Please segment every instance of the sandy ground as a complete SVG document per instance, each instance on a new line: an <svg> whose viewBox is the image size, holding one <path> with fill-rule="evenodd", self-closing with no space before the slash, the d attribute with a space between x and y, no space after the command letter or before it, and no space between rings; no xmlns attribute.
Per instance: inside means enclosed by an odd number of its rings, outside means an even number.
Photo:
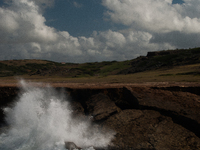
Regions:
<svg viewBox="0 0 200 150"><path fill-rule="evenodd" d="M96 89L108 88L112 88L129 87L141 87L145 86L147 87L151 86L156 87L167 87L171 86L188 87L196 87L200 86L200 83L198 82L152 82L134 83L63 83L59 82L49 83L42 83L30 82L29 84L34 86L43 87L49 86L54 87L58 87L75 88L80 89L89 88L93 89L98 88ZM0 87L11 87L22 86L18 83L12 83L0 82Z"/></svg>

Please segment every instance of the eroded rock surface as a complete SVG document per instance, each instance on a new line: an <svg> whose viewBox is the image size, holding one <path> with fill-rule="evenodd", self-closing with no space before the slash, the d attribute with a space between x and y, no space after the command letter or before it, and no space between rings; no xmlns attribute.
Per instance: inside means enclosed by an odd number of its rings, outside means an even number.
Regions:
<svg viewBox="0 0 200 150"><path fill-rule="evenodd" d="M117 107L113 101L106 95L102 93L98 93L100 94L93 95L90 99L86 101L87 108L89 115L90 115L94 118L91 118L95 121L98 121L104 119L104 120L107 119L107 118L121 110L121 109Z"/></svg>
<svg viewBox="0 0 200 150"><path fill-rule="evenodd" d="M134 149L165 150L193 150L200 149L200 94L198 91L200 87L171 87L143 86L128 86L121 88L117 88L91 89L93 88L84 89L66 88L65 91L71 98L71 104L74 111L74 116L77 117L81 116L87 118L92 116L92 121L98 124L103 128L109 128L117 132L113 141L113 145L109 148L127 149L130 148ZM19 91L15 88L5 88L0 90L1 93L0 102L2 108L10 104ZM1 123L3 122L4 115L2 111L0 111Z"/></svg>

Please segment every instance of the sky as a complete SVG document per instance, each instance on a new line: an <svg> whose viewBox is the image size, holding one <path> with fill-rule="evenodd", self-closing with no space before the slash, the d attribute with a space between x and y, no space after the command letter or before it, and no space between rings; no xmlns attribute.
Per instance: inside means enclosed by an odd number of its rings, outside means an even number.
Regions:
<svg viewBox="0 0 200 150"><path fill-rule="evenodd" d="M145 56L149 51L153 51L200 47L200 0L0 0L0 60L21 59L40 59L61 62L84 63L84 62L121 61L133 59L140 56Z"/></svg>

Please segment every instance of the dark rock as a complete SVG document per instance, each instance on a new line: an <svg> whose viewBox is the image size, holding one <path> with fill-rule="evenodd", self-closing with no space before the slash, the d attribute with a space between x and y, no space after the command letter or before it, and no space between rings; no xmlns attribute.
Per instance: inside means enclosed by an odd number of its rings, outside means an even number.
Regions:
<svg viewBox="0 0 200 150"><path fill-rule="evenodd" d="M156 52L149 52L147 53L147 57L150 57L164 55L169 55L170 53L171 52L172 54L172 51L154 51Z"/></svg>
<svg viewBox="0 0 200 150"><path fill-rule="evenodd" d="M3 108L7 107L12 106L13 102L14 103L17 96L17 94L19 91L19 89L15 87L1 87L0 90L0 125L2 125L6 124L5 119L4 120L5 116L3 109Z"/></svg>
<svg viewBox="0 0 200 150"><path fill-rule="evenodd" d="M66 92L71 96L71 103L75 118L76 117L87 118L93 115L93 121L97 123L103 130L108 128L117 132L112 142L114 144L108 148L111 149L116 149L153 150L193 150L200 149L200 100L199 87L179 87L181 86L174 87L134 86L130 87L118 88L94 89L66 89ZM14 88L0 88L1 108L9 106L14 101L18 91ZM1 122L4 117L2 109L0 115Z"/></svg>
<svg viewBox="0 0 200 150"><path fill-rule="evenodd" d="M69 142L65 141L65 148L69 150L80 149L82 149L80 147L76 146L77 145L73 142Z"/></svg>
<svg viewBox="0 0 200 150"><path fill-rule="evenodd" d="M106 95L102 93L98 93L100 94L93 95L90 99L86 101L87 108L89 115L93 116L93 119L94 121L106 119L110 116L121 111L121 109L117 107L113 101Z"/></svg>
<svg viewBox="0 0 200 150"><path fill-rule="evenodd" d="M112 101L114 101L117 106L123 110L126 109L137 109L139 108L139 104L138 99L134 96L130 90L125 87L121 88L109 89L105 89L104 93L109 96Z"/></svg>
<svg viewBox="0 0 200 150"><path fill-rule="evenodd" d="M200 139L193 133L183 127L179 125L174 123L170 117L166 117L155 111L149 110L125 110L111 117L104 122L104 126L110 127L110 128L114 129L117 133L116 137L113 142L116 145L121 148L130 147L137 149L154 149L158 150L163 149L168 149L170 150L175 148L180 149L184 147L183 149L200 149Z"/></svg>

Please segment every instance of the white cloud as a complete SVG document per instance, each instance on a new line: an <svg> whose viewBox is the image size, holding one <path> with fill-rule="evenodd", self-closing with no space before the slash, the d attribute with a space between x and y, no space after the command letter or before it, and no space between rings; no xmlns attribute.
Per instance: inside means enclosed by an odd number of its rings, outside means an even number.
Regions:
<svg viewBox="0 0 200 150"><path fill-rule="evenodd" d="M0 26L1 30L3 30L3 31L11 33L12 32L19 28L19 24L17 23L16 19L18 19L18 15L12 11L0 8L0 19L1 17Z"/></svg>
<svg viewBox="0 0 200 150"><path fill-rule="evenodd" d="M38 6L34 2L26 0L21 0L17 1L13 1L12 5L7 8L0 8L3 10L2 12L8 11L10 13L2 13L0 14L6 17L10 17L13 23L9 26L2 21L0 21L1 29L6 28L0 32L4 34L5 36L1 38L0 43L1 48L4 53L2 56L5 55L5 51L9 50L11 54L5 56L0 59L13 59L27 58L48 59L56 61L82 62L89 61L119 60L130 59L136 55L134 54L123 54L127 52L126 48L131 49L129 47L131 42L129 42L127 37L122 33L115 31L110 30L102 32L95 32L92 36L87 38L83 36L81 37L74 37L70 35L67 31L57 31L53 28L49 27L45 25L45 19L40 12ZM137 40L136 46L139 42Z"/></svg>
<svg viewBox="0 0 200 150"><path fill-rule="evenodd" d="M162 44L158 43L154 43L150 42L152 36L150 33L146 32L139 32L129 31L119 32L108 30L109 31L99 32L94 32L92 37L87 38L83 37L79 38L79 42L83 51L85 55L84 57L87 58L87 56L91 56L95 57L96 61L113 60L121 60L132 59L141 55L146 55L147 51L157 50L161 48L162 49L164 49L175 48L170 45L166 43Z"/></svg>
<svg viewBox="0 0 200 150"><path fill-rule="evenodd" d="M104 39L107 46L111 48L119 47L123 47L126 41L124 35L118 32L114 32L114 31L109 30L106 32L101 32L100 34L100 38Z"/></svg>
<svg viewBox="0 0 200 150"><path fill-rule="evenodd" d="M17 43L38 42L49 42L54 41L57 39L57 35L54 29L45 25L45 18L39 13L39 9L37 5L31 1L25 0L20 0L16 1L13 1L12 5L10 7L6 8L0 8L0 17L1 15L0 26L1 27L0 34L5 36L1 37L0 43L4 43L2 42L11 43Z"/></svg>
<svg viewBox="0 0 200 150"><path fill-rule="evenodd" d="M63 62L80 62L121 60L132 59L141 55L146 55L147 51L151 51L177 48L181 47L185 48L186 47L199 46L200 29L199 18L200 11L199 6L200 1L190 0L185 0L185 3L181 5L177 4L172 6L172 0L102 0L104 6L108 9L107 16L112 22L123 24L127 27L122 30L116 31L109 30L105 31L94 31L90 37L83 37L85 36L75 37L70 35L68 31L59 31L45 24L46 19L44 17L41 10L42 5L49 7L53 6L55 0L44 0L40 1L24 0L12 0L7 7L0 7L0 59L30 59L34 58L41 59L45 59Z"/></svg>
<svg viewBox="0 0 200 150"><path fill-rule="evenodd" d="M79 48L79 43L77 38L70 36L68 32L59 32L52 28L45 25L45 19L40 12L38 5L32 1L28 0L21 0L15 1L13 0L9 7L5 8L0 8L0 16L2 16L0 22L0 33L1 37L0 40L0 44L3 51L9 50L12 54L1 59L10 59L15 58L13 59L26 58L45 58L52 59L59 61L53 58L54 57L53 53L56 53L62 55L72 56L81 55L82 53Z"/></svg>
<svg viewBox="0 0 200 150"><path fill-rule="evenodd" d="M168 32L177 31L188 33L196 33L196 32L200 33L200 16L198 12L193 15L187 15L188 11L191 14L192 11L196 12L197 8L196 7L200 5L200 1L192 0L186 0L184 4L182 5L176 4L178 5L172 5L172 0L116 0L103 0L103 5L109 9L109 11L107 11L107 16L113 21L117 23L123 24L128 26L132 26L132 28L143 30L150 32L164 33Z"/></svg>

